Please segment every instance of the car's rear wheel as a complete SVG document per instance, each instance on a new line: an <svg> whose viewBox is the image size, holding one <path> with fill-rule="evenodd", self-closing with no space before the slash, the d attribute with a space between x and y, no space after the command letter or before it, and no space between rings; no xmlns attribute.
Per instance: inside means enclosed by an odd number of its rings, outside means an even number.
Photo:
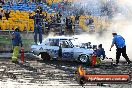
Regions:
<svg viewBox="0 0 132 88"><path fill-rule="evenodd" d="M78 62L85 63L89 61L89 56L85 55L80 55L78 59L80 61Z"/></svg>
<svg viewBox="0 0 132 88"><path fill-rule="evenodd" d="M47 53L41 53L41 58L44 60L50 60L51 58L49 54Z"/></svg>

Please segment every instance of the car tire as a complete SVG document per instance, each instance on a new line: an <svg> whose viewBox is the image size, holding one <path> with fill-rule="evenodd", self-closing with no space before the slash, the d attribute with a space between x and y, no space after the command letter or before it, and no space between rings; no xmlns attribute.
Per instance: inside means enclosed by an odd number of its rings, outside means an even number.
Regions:
<svg viewBox="0 0 132 88"><path fill-rule="evenodd" d="M84 54L80 55L78 59L79 61L79 62L83 63L87 63L89 60L89 56Z"/></svg>
<svg viewBox="0 0 132 88"><path fill-rule="evenodd" d="M77 78L77 83L78 81L79 85L83 86L86 82L86 78L83 76L81 76Z"/></svg>
<svg viewBox="0 0 132 88"><path fill-rule="evenodd" d="M41 58L44 60L50 60L51 58L49 54L47 53L41 53Z"/></svg>

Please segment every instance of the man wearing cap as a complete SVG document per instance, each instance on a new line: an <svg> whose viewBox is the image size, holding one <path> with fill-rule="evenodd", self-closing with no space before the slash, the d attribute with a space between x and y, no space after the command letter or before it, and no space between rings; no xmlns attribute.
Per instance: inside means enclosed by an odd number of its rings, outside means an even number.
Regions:
<svg viewBox="0 0 132 88"><path fill-rule="evenodd" d="M117 49L116 50L116 65L118 65L121 54L122 54L122 55L126 60L129 65L131 62L128 57L126 53L126 47L125 40L121 35L117 35L117 33L112 33L113 37L112 46L111 44L110 50L111 52L111 48L115 45Z"/></svg>
<svg viewBox="0 0 132 88"><path fill-rule="evenodd" d="M103 56L102 60L103 59L105 59L105 56L106 58L104 47L103 49L102 44L99 44L98 49L97 48L96 53L97 57L99 57Z"/></svg>
<svg viewBox="0 0 132 88"><path fill-rule="evenodd" d="M16 28L14 32L12 34L12 42L13 48L12 61L14 63L16 63L18 58L19 50L19 46L23 47L21 46L23 46L20 34L19 29L20 28Z"/></svg>

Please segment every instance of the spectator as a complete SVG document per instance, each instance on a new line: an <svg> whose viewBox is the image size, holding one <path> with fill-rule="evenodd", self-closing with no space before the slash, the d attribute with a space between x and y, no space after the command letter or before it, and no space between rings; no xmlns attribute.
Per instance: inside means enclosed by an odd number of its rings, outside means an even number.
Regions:
<svg viewBox="0 0 132 88"><path fill-rule="evenodd" d="M78 23L80 15L78 14L76 14L75 18L75 22Z"/></svg>
<svg viewBox="0 0 132 88"><path fill-rule="evenodd" d="M69 34L72 34L73 32L72 27L73 23L71 17L68 21L68 28Z"/></svg>
<svg viewBox="0 0 132 88"><path fill-rule="evenodd" d="M34 31L35 34L34 35L34 41L36 45L37 43L37 35L39 32L39 41L41 45L42 41L42 32L43 20L45 17L45 16L40 14L40 10L38 9L37 8L36 14L33 16L31 16L31 13L29 17L30 19L34 19L34 28L35 26Z"/></svg>
<svg viewBox="0 0 132 88"><path fill-rule="evenodd" d="M51 17L53 25L55 22L56 24L56 18L57 17L53 16Z"/></svg>
<svg viewBox="0 0 132 88"><path fill-rule="evenodd" d="M61 23L61 18L62 16L60 12L56 15L57 19L57 23Z"/></svg>
<svg viewBox="0 0 132 88"><path fill-rule="evenodd" d="M0 15L0 20L2 20L3 15L4 17L3 10L1 10Z"/></svg>
<svg viewBox="0 0 132 88"><path fill-rule="evenodd" d="M67 16L66 18L66 29L68 29L68 22L69 18Z"/></svg>
<svg viewBox="0 0 132 88"><path fill-rule="evenodd" d="M37 5L36 12L38 8L40 12L41 15L43 10L41 6Z"/></svg>
<svg viewBox="0 0 132 88"><path fill-rule="evenodd" d="M91 17L89 20L89 24L92 24L94 21Z"/></svg>
<svg viewBox="0 0 132 88"><path fill-rule="evenodd" d="M8 9L5 13L5 16L7 20L8 20L10 13L10 11Z"/></svg>
<svg viewBox="0 0 132 88"><path fill-rule="evenodd" d="M86 18L85 23L86 26L90 25L89 24L89 20L90 19Z"/></svg>
<svg viewBox="0 0 132 88"><path fill-rule="evenodd" d="M61 7L61 3L58 3L58 9L62 8Z"/></svg>

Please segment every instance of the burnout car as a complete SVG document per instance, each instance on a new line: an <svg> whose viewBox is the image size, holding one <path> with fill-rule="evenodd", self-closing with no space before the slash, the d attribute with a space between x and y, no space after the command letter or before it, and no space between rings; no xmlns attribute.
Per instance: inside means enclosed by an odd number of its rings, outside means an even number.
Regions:
<svg viewBox="0 0 132 88"><path fill-rule="evenodd" d="M31 48L33 54L36 55L41 55L41 58L44 59L48 60L53 59L60 59L59 56L60 58L61 56L61 60L76 61L80 62L85 63L88 61L89 61L90 55L92 55L94 51L93 50L92 48L90 49L83 48L79 47L79 44L77 44L77 39L69 37L65 37L59 36L57 37L49 37L44 40L41 44L36 45L32 45Z"/></svg>

